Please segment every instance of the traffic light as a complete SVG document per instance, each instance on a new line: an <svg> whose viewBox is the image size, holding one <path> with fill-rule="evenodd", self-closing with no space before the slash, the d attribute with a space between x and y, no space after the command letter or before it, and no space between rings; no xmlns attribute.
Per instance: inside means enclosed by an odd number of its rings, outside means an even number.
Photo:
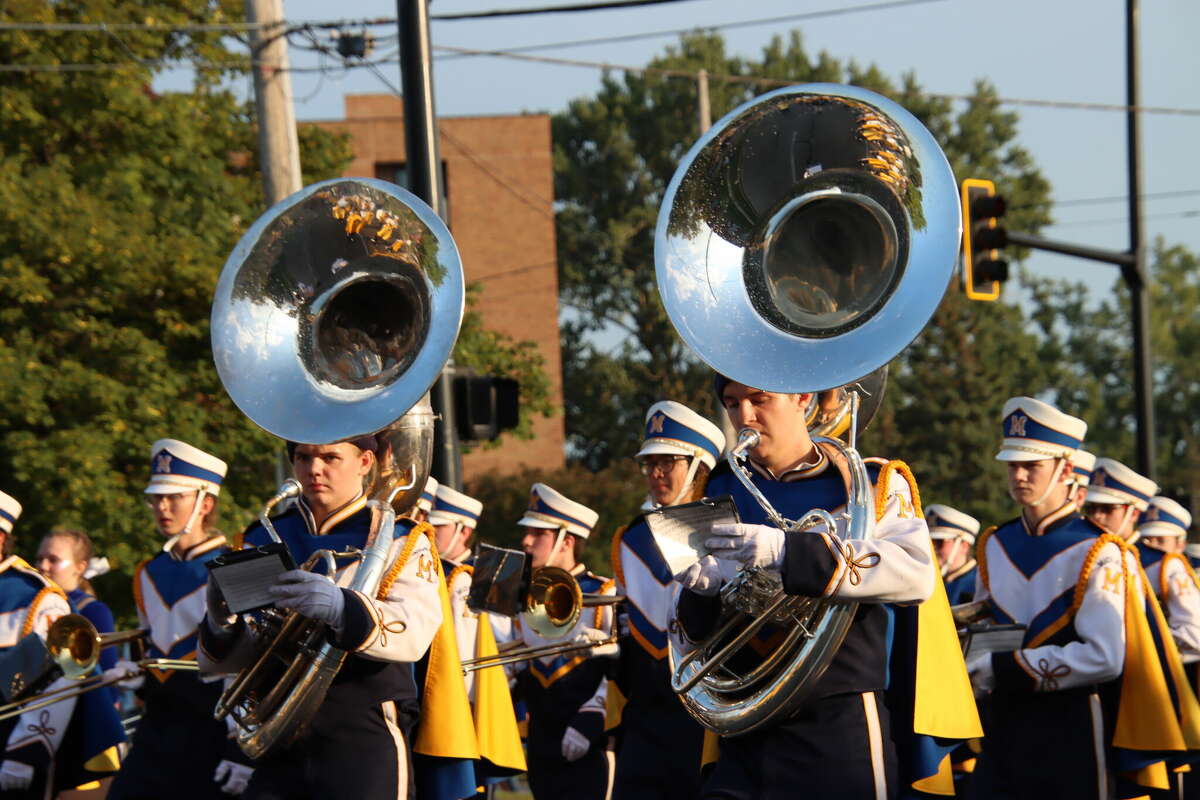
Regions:
<svg viewBox="0 0 1200 800"><path fill-rule="evenodd" d="M515 380L501 377L457 374L453 380L453 396L455 419L459 439L464 442L477 442L494 440L504 431L516 427L519 420L519 383Z"/></svg>
<svg viewBox="0 0 1200 800"><path fill-rule="evenodd" d="M1008 278L1008 263L1001 256L1000 250L1007 246L1007 232L1000 222L1006 211L1006 203L1003 196L996 194L994 182L988 180L970 178L962 182L961 191L963 218L963 280L967 297L973 300L994 301L1000 297L1000 285Z"/></svg>

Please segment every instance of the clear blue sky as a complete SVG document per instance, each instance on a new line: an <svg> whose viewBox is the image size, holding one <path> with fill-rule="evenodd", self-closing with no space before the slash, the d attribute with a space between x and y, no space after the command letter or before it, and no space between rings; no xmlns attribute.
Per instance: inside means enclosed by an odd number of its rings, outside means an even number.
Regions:
<svg viewBox="0 0 1200 800"><path fill-rule="evenodd" d="M877 65L893 78L911 69L927 91L966 95L979 77L994 83L1001 97L1121 104L1125 102L1124 3L1119 0L1007 0L1001 4L964 0L937 0L929 3L800 21L753 25L722 30L731 52L755 57L770 37L800 26L808 50ZM494 49L641 32L704 27L865 4L864 0L762 0L734 3L723 0L691 0L641 8L470 21L436 21L432 30L433 45ZM1125 117L1121 112L1020 107L1020 139L1052 182L1057 202L1123 196L1127 193ZM491 56L435 60L436 111L448 116L561 110L571 98L594 93L601 75L597 69L525 63ZM1144 114L1143 123L1144 192L1198 192L1184 197L1149 199L1145 205L1147 242L1158 236L1200 252L1200 164L1189 148L1200 136L1200 116ZM1200 50L1194 42L1200 27L1200 4L1192 0L1141 0L1142 104L1200 110ZM1128 246L1125 202L1056 206L1054 227L1042 232L1049 237L1116 250ZM299 119L341 118L343 94L389 91L369 70L330 70L327 75L296 73L293 86ZM540 55L641 66L678 38L672 35L634 41L537 51ZM288 21L394 17L395 4L386 0L363 0L353 4L284 0ZM1115 267L1040 253L1027 263L1035 272L1088 282L1097 295L1107 295L1116 277ZM569 3L573 0L435 0L432 14ZM317 56L292 48L292 66L316 66ZM380 67L388 79L399 85L398 65ZM166 76L164 86L183 82L184 74ZM395 42L381 42L380 53L392 50Z"/></svg>

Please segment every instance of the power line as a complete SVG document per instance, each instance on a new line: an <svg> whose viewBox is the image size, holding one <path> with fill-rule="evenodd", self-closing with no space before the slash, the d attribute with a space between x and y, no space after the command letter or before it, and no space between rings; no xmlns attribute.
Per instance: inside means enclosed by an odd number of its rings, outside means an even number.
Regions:
<svg viewBox="0 0 1200 800"><path fill-rule="evenodd" d="M595 2L571 5L531 7L451 14L431 15L429 19L448 21L467 20L552 13L596 11L655 5L679 2L688 2L692 0L609 0L605 2Z"/></svg>
<svg viewBox="0 0 1200 800"><path fill-rule="evenodd" d="M1123 224L1128 222L1128 216L1116 218L1068 221L1055 223L1049 227L1058 227L1092 225L1109 224ZM1200 217L1200 209L1180 212L1171 212L1142 216L1146 220Z"/></svg>
<svg viewBox="0 0 1200 800"><path fill-rule="evenodd" d="M613 43L674 36L700 31L713 31L798 21L887 9L898 7L944 1L940 0L891 0L871 4L836 8L788 15L695 26L689 27L558 42L529 45L499 49L488 53L518 53L552 49ZM465 57L475 54L464 53L442 56L443 60Z"/></svg>

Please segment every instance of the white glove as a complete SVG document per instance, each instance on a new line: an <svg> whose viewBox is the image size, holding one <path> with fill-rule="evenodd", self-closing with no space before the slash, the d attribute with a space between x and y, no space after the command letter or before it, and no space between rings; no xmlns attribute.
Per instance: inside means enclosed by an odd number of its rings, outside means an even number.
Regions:
<svg viewBox="0 0 1200 800"><path fill-rule="evenodd" d="M712 536L705 540L705 546L711 550L720 558L734 561L748 567L761 567L773 570L782 569L785 540L785 534L781 529L768 525L737 523L715 524L712 529Z"/></svg>
<svg viewBox="0 0 1200 800"><path fill-rule="evenodd" d="M296 611L305 617L324 622L339 630L342 625L344 613L344 598L341 590L327 577L304 570L292 570L283 573L276 584L269 589L269 593L278 607Z"/></svg>
<svg viewBox="0 0 1200 800"><path fill-rule="evenodd" d="M103 678L105 683L113 683L120 688L135 691L141 688L145 679L145 673L136 663L125 660L120 660L112 667L104 671Z"/></svg>
<svg viewBox="0 0 1200 800"><path fill-rule="evenodd" d="M24 790L31 786L34 775L34 767L22 762L6 759L0 766L0 790L5 791Z"/></svg>
<svg viewBox="0 0 1200 800"><path fill-rule="evenodd" d="M253 772L253 767L226 760L222 760L218 765L212 778L220 787L222 792L237 796L242 795L246 788Z"/></svg>
<svg viewBox="0 0 1200 800"><path fill-rule="evenodd" d="M561 746L563 757L569 762L577 761L587 753L591 746L589 739L573 727L568 726L564 733Z"/></svg>
<svg viewBox="0 0 1200 800"><path fill-rule="evenodd" d="M971 658L966 664L971 684L977 697L981 696L994 689L995 677L992 664L991 653L982 653Z"/></svg>
<svg viewBox="0 0 1200 800"><path fill-rule="evenodd" d="M581 644L605 642L611 638L609 634L596 628L585 627L575 636L574 643ZM619 646L615 641L591 648L590 652L591 656L616 658L619 654Z"/></svg>
<svg viewBox="0 0 1200 800"><path fill-rule="evenodd" d="M709 555L675 575L675 580L680 583L683 588L704 596L712 597L718 594L722 581L721 569L718 560L714 557Z"/></svg>

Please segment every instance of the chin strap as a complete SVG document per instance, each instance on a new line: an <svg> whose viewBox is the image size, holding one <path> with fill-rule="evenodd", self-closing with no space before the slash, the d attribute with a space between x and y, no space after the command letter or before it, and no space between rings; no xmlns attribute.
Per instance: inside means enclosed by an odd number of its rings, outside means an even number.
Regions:
<svg viewBox="0 0 1200 800"><path fill-rule="evenodd" d="M700 458L697 456L692 456L687 474L682 488L668 505L672 506L677 504L691 488L700 463Z"/></svg>
<svg viewBox="0 0 1200 800"><path fill-rule="evenodd" d="M207 490L202 488L197 490L197 494L195 503L191 513L184 527L180 533L170 537L164 544L162 548L163 552L174 555L172 550L178 541L187 536L191 531L194 524L199 516L201 508L203 504L203 500L208 494Z"/></svg>
<svg viewBox="0 0 1200 800"><path fill-rule="evenodd" d="M559 527L557 535L551 553L545 565L547 567L552 566L555 559L559 552L559 548L564 539L567 532L565 527Z"/></svg>
<svg viewBox="0 0 1200 800"><path fill-rule="evenodd" d="M1058 474L1063 464L1066 463L1064 458L1060 456L1055 459L1055 466L1053 472L1053 476L1042 495L1034 502L1028 505L1031 507L1036 507L1044 503L1057 484Z"/></svg>

